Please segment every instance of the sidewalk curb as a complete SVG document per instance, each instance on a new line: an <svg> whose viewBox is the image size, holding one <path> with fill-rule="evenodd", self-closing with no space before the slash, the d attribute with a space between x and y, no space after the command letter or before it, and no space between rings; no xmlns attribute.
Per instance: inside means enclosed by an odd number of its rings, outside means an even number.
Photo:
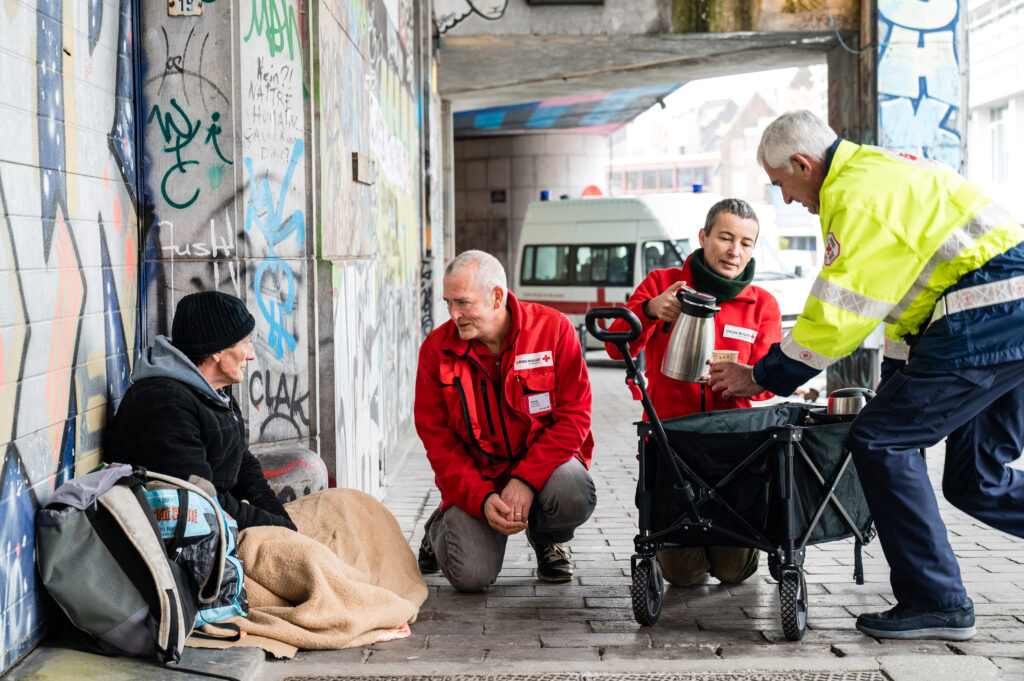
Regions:
<svg viewBox="0 0 1024 681"><path fill-rule="evenodd" d="M389 677L443 675L516 675L555 673L626 674L640 676L647 674L721 673L746 671L829 672L881 671L894 681L998 681L1000 671L989 659L976 656L935 657L924 655L894 655L877 657L815 658L748 657L723 660L693 659L659 660L645 660L640 670L634 660L611 660L599 663L585 662L518 662L512 665L508 662L452 663L396 663L364 664L325 674L322 663L314 658L266 664L256 681L279 681L287 677L314 676L322 675L332 678L359 677Z"/></svg>

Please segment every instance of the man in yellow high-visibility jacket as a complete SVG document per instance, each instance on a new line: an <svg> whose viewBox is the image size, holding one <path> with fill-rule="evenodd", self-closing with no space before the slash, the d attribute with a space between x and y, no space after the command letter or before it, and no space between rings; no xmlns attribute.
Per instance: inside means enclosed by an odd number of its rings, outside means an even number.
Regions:
<svg viewBox="0 0 1024 681"><path fill-rule="evenodd" d="M975 635L974 605L968 598L919 449L947 440L942 493L957 507L996 528L1024 538L1024 475L1006 466L1020 457L1024 444L1024 235L1021 224L964 178L945 166L906 154L838 139L827 124L807 111L784 114L764 130L757 158L788 204L795 200L820 217L825 246L823 268L791 333L753 367L719 363L710 368L711 387L727 396L754 395L767 389L782 396L856 348L881 321L886 322L886 346L880 391L856 418L847 438L891 573L891 585L898 604L890 610L859 615L856 628L875 637L965 640Z"/></svg>

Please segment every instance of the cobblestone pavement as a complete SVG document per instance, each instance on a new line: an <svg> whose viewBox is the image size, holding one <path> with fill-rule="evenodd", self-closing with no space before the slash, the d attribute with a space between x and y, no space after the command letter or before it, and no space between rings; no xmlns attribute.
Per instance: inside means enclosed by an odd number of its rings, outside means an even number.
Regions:
<svg viewBox="0 0 1024 681"><path fill-rule="evenodd" d="M507 664L510 670L527 663L601 663L614 660L633 661L635 670L659 667L657 661L676 660L687 664L749 658L810 661L839 668L856 660L884 660L885 656L909 656L935 664L934 656L946 656L951 670L961 655L986 657L1000 669L1004 679L1024 680L1024 541L986 527L940 501L968 591L975 602L979 634L967 643L879 641L856 632L853 621L858 613L892 606L887 567L876 539L864 548L865 585L858 586L852 580L852 539L809 548L805 564L809 595L808 632L800 643L783 640L776 583L769 576L763 557L758 573L742 585L725 587L712 578L702 586L683 588L666 587L662 616L654 627L639 627L633 619L629 594L631 544L637 529L633 498L637 471L634 421L641 412L623 383L623 369L592 365L594 452L593 472L598 490L598 506L591 520L579 529L571 545L577 570L573 582L554 586L534 579L535 557L521 534L510 539L504 567L495 585L483 594L459 594L439 575L426 577L430 593L409 638L354 650L301 654L297 658L320 670L328 662L370 673L378 663L422 663ZM425 519L440 500L421 449L412 451L397 474L385 503L398 519L413 548L418 547ZM928 454L931 471L941 474L941 447Z"/></svg>

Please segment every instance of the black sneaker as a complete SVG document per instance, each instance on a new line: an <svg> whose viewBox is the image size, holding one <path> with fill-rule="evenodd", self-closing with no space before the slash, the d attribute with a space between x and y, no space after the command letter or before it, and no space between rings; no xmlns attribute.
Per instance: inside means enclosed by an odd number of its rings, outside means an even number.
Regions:
<svg viewBox="0 0 1024 681"><path fill-rule="evenodd" d="M889 610L882 612L861 614L857 619L856 624L857 629L866 634L878 638L911 639L933 638L957 641L967 640L975 636L976 632L973 603L969 597L964 604L943 610L927 611L919 611L897 605Z"/></svg>
<svg viewBox="0 0 1024 681"><path fill-rule="evenodd" d="M550 582L566 582L572 579L574 571L571 561L571 553L568 546L560 543L542 544L535 543L528 528L525 534L537 557L537 569L536 574L539 580Z"/></svg>
<svg viewBox="0 0 1024 681"><path fill-rule="evenodd" d="M432 574L440 572L436 555L431 547L427 537L425 534L419 547L418 560L419 568L422 574Z"/></svg>

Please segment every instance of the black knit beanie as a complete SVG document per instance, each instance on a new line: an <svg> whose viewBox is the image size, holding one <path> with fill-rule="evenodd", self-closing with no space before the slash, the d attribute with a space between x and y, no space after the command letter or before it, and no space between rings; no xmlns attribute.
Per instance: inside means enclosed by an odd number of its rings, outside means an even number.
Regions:
<svg viewBox="0 0 1024 681"><path fill-rule="evenodd" d="M234 296L216 291L203 291L184 296L177 304L171 331L171 343L189 358L201 358L228 348L248 336L254 328L255 320L240 299Z"/></svg>

